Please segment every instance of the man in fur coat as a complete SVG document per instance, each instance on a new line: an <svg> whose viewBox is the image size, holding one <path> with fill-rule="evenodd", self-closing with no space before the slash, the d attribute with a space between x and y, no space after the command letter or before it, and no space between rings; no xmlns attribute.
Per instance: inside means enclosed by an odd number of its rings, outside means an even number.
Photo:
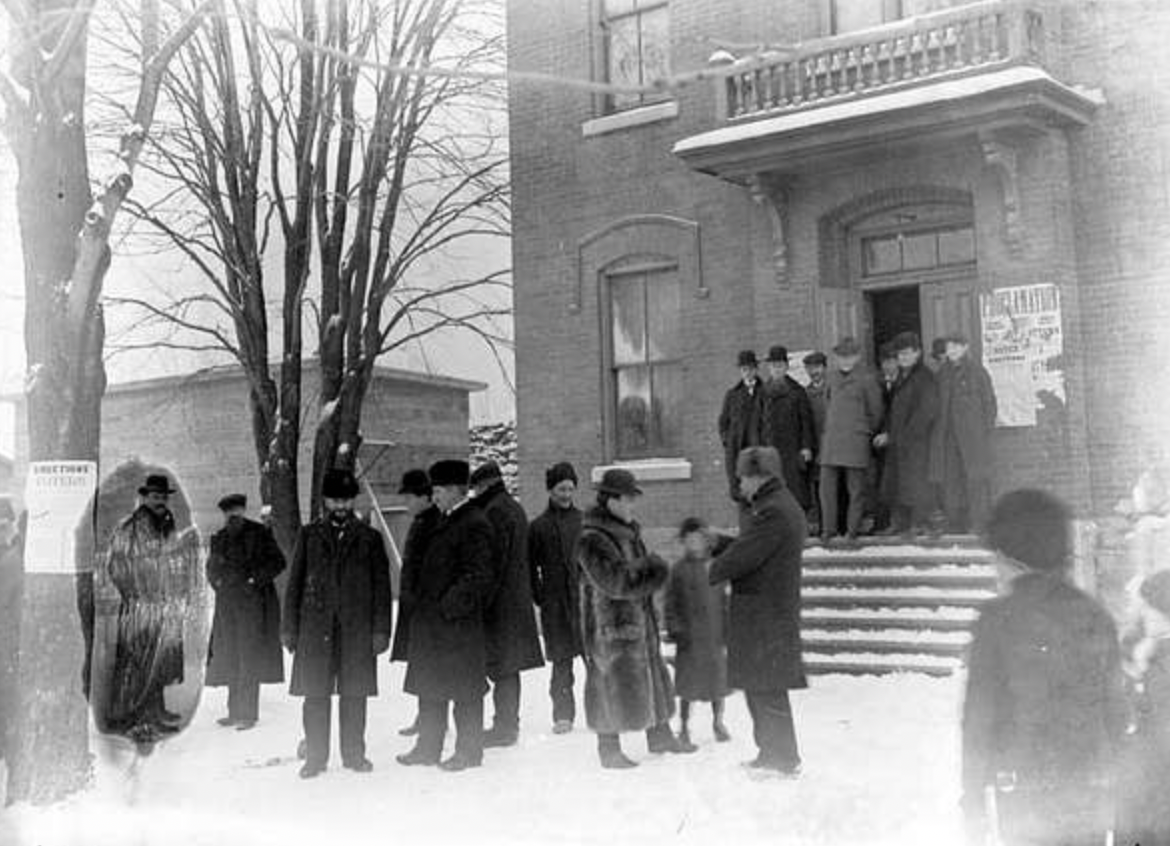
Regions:
<svg viewBox="0 0 1170 846"><path fill-rule="evenodd" d="M607 469L597 487L597 504L586 513L575 556L580 570L580 618L586 668L585 705L588 726L597 733L600 762L605 769L626 769L637 765L621 751L620 732L645 730L650 753L695 751L680 744L668 724L673 710L673 688L660 648L658 621L652 594L665 585L670 569L665 561L646 550L634 514L641 492L632 473L621 469Z"/></svg>
<svg viewBox="0 0 1170 846"><path fill-rule="evenodd" d="M521 691L520 672L543 666L544 660L537 630L528 557L528 523L524 510L506 490L499 465L494 461L487 461L476 468L469 479L475 490L474 502L494 529L496 585L486 610L485 627L488 640L487 671L492 687L494 711L492 728L485 733L484 747L513 746L518 740Z"/></svg>
<svg viewBox="0 0 1170 846"><path fill-rule="evenodd" d="M95 704L99 726L112 733L122 734L139 744L148 744L178 730L181 715L170 712L165 706L164 689L184 681L184 630L201 584L198 532L192 527L177 533L174 516L168 506L168 498L176 492L165 475L149 475L138 491L140 505L113 530L106 556L95 577L99 594L118 596L117 636L112 673L104 700Z"/></svg>
<svg viewBox="0 0 1170 846"><path fill-rule="evenodd" d="M284 680L280 635L280 608L274 580L286 567L285 559L270 530L262 524L246 518L246 497L242 494L228 494L217 504L225 517L225 526L212 536L207 568L209 581L215 592L215 609L210 646L206 686L228 686L228 714L217 722L223 726L234 726L241 731L253 728L258 720L259 690L261 683L278 683Z"/></svg>
<svg viewBox="0 0 1170 846"><path fill-rule="evenodd" d="M362 773L373 770L366 756L365 734L368 697L377 695L376 656L389 650L392 609L389 563L382 537L354 515L353 507L359 488L352 472L336 469L326 472L322 487L324 514L300 532L286 590L282 637L285 647L294 653L290 694L304 697L302 713L306 744L306 760L300 772L301 778L313 778L325 771L330 754L332 695L339 695L339 721L342 764L348 769Z"/></svg>
<svg viewBox="0 0 1170 846"><path fill-rule="evenodd" d="M528 536L534 598L539 608L546 656L552 667L549 691L553 707L554 733L561 734L571 731L576 715L573 666L574 659L581 654L580 632L577 624L578 602L578 581L573 554L582 526L582 512L573 504L578 482L575 469L567 462L560 462L546 470L546 487L550 496L547 509L531 523Z"/></svg>
<svg viewBox="0 0 1170 846"><path fill-rule="evenodd" d="M730 580L731 600L728 640L728 685L744 690L760 754L747 766L777 772L786 777L798 776L801 764L788 690L807 688L801 648L800 625L801 603L801 571L806 525L803 511L785 487L778 454L773 448L762 447L743 450L736 464L742 491L750 507L741 514L741 534L713 563L708 576L712 586Z"/></svg>

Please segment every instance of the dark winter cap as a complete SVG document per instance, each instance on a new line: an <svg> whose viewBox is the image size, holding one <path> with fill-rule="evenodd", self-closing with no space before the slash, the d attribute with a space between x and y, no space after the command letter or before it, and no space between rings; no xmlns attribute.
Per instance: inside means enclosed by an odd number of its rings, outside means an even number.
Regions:
<svg viewBox="0 0 1170 846"><path fill-rule="evenodd" d="M560 462L547 469L545 474L546 484L546 489L550 490L560 483L567 480L572 481L574 485L578 484L578 477L574 468L570 462Z"/></svg>
<svg viewBox="0 0 1170 846"><path fill-rule="evenodd" d="M404 473L398 490L398 494L412 494L418 496L430 496L432 492L431 482L426 471L421 469L411 469Z"/></svg>
<svg viewBox="0 0 1170 846"><path fill-rule="evenodd" d="M753 367L758 366L758 360L755 352L751 350L739 351L737 358L737 366L742 367L750 366Z"/></svg>
<svg viewBox="0 0 1170 846"><path fill-rule="evenodd" d="M487 483L498 479L502 479L502 472L498 463L492 459L479 465L475 469L470 475L469 481L471 485L478 485Z"/></svg>
<svg viewBox="0 0 1170 846"><path fill-rule="evenodd" d="M944 337L934 338L931 347L931 354L933 358L938 359L945 357L947 339Z"/></svg>
<svg viewBox="0 0 1170 846"><path fill-rule="evenodd" d="M605 471L600 481L594 487L600 493L605 493L617 496L636 496L642 494L642 490L638 487L635 476L627 470L613 468Z"/></svg>
<svg viewBox="0 0 1170 846"><path fill-rule="evenodd" d="M881 345L879 352L879 357L882 362L897 358L897 349L892 342L888 342Z"/></svg>
<svg viewBox="0 0 1170 846"><path fill-rule="evenodd" d="M1032 570L1054 572L1064 570L1069 566L1071 549L1070 529L1072 514L1067 505L1053 494L1037 489L1019 489L1005 494L995 503L986 530L987 540L991 548L1019 562Z"/></svg>
<svg viewBox="0 0 1170 846"><path fill-rule="evenodd" d="M787 347L781 345L775 345L769 348L767 359L768 362L782 362L787 363L789 359Z"/></svg>
<svg viewBox="0 0 1170 846"><path fill-rule="evenodd" d="M782 463L778 451L772 447L753 446L746 448L740 452L736 462L736 475L741 478L750 476L755 477L768 477L783 480Z"/></svg>
<svg viewBox="0 0 1170 846"><path fill-rule="evenodd" d="M908 331L897 334L890 343L895 352L899 352L905 350L921 350L921 343L919 337L915 332Z"/></svg>
<svg viewBox="0 0 1170 846"><path fill-rule="evenodd" d="M222 511L228 511L237 508L245 508L247 503L246 495L239 493L234 493L223 496L218 502L217 507Z"/></svg>
<svg viewBox="0 0 1170 846"><path fill-rule="evenodd" d="M167 475L157 474L153 474L147 476L143 485L138 488L138 494L144 496L150 493L160 493L166 495L170 495L176 493L177 489L172 488Z"/></svg>
<svg viewBox="0 0 1170 846"><path fill-rule="evenodd" d="M860 355L861 349L855 338L851 336L845 336L831 351L839 357L846 357Z"/></svg>
<svg viewBox="0 0 1170 846"><path fill-rule="evenodd" d="M433 486L452 486L467 487L470 479L470 469L468 461L450 459L437 461L429 467L428 475Z"/></svg>
<svg viewBox="0 0 1170 846"><path fill-rule="evenodd" d="M827 362L827 357L823 352L815 351L810 353L803 358L802 362L806 367L814 365L825 365Z"/></svg>
<svg viewBox="0 0 1170 846"><path fill-rule="evenodd" d="M327 470L322 485L322 496L331 499L351 499L356 497L359 491L359 487L356 479L351 471L338 468Z"/></svg>
<svg viewBox="0 0 1170 846"><path fill-rule="evenodd" d="M708 527L707 523L702 518L696 517L687 517L681 524L679 528L679 538L683 538L692 533L706 530Z"/></svg>
<svg viewBox="0 0 1170 846"><path fill-rule="evenodd" d="M1162 570L1149 576L1142 581L1139 590L1139 594L1146 603L1162 614L1170 617L1170 570Z"/></svg>

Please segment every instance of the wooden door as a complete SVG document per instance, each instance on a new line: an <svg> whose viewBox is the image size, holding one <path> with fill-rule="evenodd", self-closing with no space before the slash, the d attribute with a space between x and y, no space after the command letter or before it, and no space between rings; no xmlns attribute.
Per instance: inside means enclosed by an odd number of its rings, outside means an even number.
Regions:
<svg viewBox="0 0 1170 846"><path fill-rule="evenodd" d="M981 360L981 329L977 280L971 276L949 280L927 282L920 285L922 340L927 352L935 338L956 332L964 333L970 341L970 353L977 360Z"/></svg>
<svg viewBox="0 0 1170 846"><path fill-rule="evenodd" d="M827 354L843 337L852 336L858 341L867 358L870 346L868 322L865 315L863 295L860 291L852 289L820 287L817 291L817 326L820 349Z"/></svg>

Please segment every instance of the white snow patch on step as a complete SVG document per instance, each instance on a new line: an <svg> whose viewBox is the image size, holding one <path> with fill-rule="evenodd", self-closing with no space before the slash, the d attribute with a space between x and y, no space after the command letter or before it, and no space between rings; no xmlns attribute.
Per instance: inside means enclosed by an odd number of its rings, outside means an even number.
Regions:
<svg viewBox="0 0 1170 846"><path fill-rule="evenodd" d="M818 546L807 547L804 551L804 560L813 560L847 558L898 558L909 559L986 561L993 555L988 550L977 548L955 546L951 547L929 547L908 544L904 545L875 545L849 549Z"/></svg>
<svg viewBox="0 0 1170 846"><path fill-rule="evenodd" d="M806 620L827 619L857 619L862 620L903 619L940 620L974 622L978 613L977 609L953 606L941 606L936 608L883 608L879 609L865 608L841 608L807 607L802 610L802 618ZM804 594L807 599L807 589Z"/></svg>
<svg viewBox="0 0 1170 846"><path fill-rule="evenodd" d="M846 664L872 666L876 668L889 667L909 668L916 667L923 667L957 669L962 666L962 660L956 657L927 654L899 654L895 656L885 653L856 652L825 654L806 651L803 656L805 662L813 664Z"/></svg>
<svg viewBox="0 0 1170 846"><path fill-rule="evenodd" d="M902 629L873 629L861 630L851 629L838 631L815 629L804 629L801 634L802 641L807 644L825 641L874 641L895 642L911 644L940 644L965 645L971 641L971 634L966 631L945 631Z"/></svg>
<svg viewBox="0 0 1170 846"><path fill-rule="evenodd" d="M849 567L840 566L818 567L805 571L803 575L852 577L856 576L901 578L912 579L927 577L982 578L992 579L996 576L995 567L979 565L960 565L948 564L928 568L908 566L904 567L887 567L883 566Z"/></svg>
<svg viewBox="0 0 1170 846"><path fill-rule="evenodd" d="M927 587L896 587L890 588L868 587L860 588L828 586L810 586L802 589L802 596L806 599L815 599L819 597L847 597L863 601L896 601L901 598L927 598L956 601L961 599L981 601L995 597L997 592L991 590Z"/></svg>

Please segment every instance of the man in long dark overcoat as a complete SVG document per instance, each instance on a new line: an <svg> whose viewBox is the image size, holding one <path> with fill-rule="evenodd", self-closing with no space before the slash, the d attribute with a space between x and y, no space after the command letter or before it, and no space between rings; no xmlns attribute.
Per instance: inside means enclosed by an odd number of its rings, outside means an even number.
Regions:
<svg viewBox="0 0 1170 846"><path fill-rule="evenodd" d="M737 469L748 509L741 513L741 534L712 564L708 578L713 586L730 580L731 600L728 641L728 685L743 690L753 721L754 738L760 753L748 766L777 771L791 778L799 773L801 763L788 691L807 687L801 649L800 621L801 607L801 568L806 529L804 513L783 484L779 459L774 449L765 447L745 450L738 459Z"/></svg>
<svg viewBox="0 0 1170 846"><path fill-rule="evenodd" d="M528 562L528 522L524 510L506 490L500 467L495 461L487 461L476 468L469 479L475 492L474 502L493 527L496 581L493 593L486 610L485 624L488 641L487 674L492 683L494 713L492 726L484 735L484 747L502 747L514 745L518 740L521 691L520 672L543 666L544 658L540 644L533 601L531 574Z"/></svg>
<svg viewBox="0 0 1170 846"><path fill-rule="evenodd" d="M946 339L946 361L938 373L939 399L939 416L933 432L931 448L931 480L939 485L949 530L959 532L982 530L990 505L994 460L992 440L997 413L997 402L990 376L982 365L970 355L967 337L955 334Z"/></svg>
<svg viewBox="0 0 1170 846"><path fill-rule="evenodd" d="M927 529L935 504L934 489L930 480L930 449L932 432L938 412L938 394L934 376L922 361L921 344L915 332L900 333L892 342L899 362L900 376L895 385L883 431L875 439L875 445L885 449L885 461L882 479L882 495L891 508L891 529L913 535Z"/></svg>
<svg viewBox="0 0 1170 846"><path fill-rule="evenodd" d="M225 516L225 526L212 535L207 565L208 579L215 593L215 606L205 685L228 687L228 715L218 720L220 725L246 730L255 726L258 716L260 684L284 681L284 670L281 649L280 606L274 580L286 568L286 562L270 530L265 526L246 517L246 497L242 494L230 494L220 499L218 506Z"/></svg>
<svg viewBox="0 0 1170 846"><path fill-rule="evenodd" d="M780 456L785 484L804 510L809 507L809 490L807 482L807 471L812 462L815 439L812 410L808 397L803 387L788 374L788 350L783 346L778 345L770 348L767 361L771 377L764 389L762 444L775 448Z"/></svg>
<svg viewBox="0 0 1170 846"><path fill-rule="evenodd" d="M493 565L493 530L481 510L468 501L469 467L466 461L446 460L434 463L429 472L435 502L443 515L428 545L415 585L404 691L419 697L419 734L414 749L396 758L402 765L437 765L450 772L481 766L483 751L483 697L487 690L486 674L487 654L484 616L495 580ZM452 701L457 735L454 755L439 764Z"/></svg>
<svg viewBox="0 0 1170 846"><path fill-rule="evenodd" d="M392 604L389 564L382 536L356 518L352 508L359 489L352 472L330 469L323 480L324 515L301 530L286 590L282 638L286 647L294 653L290 694L304 697L303 716L307 757L300 773L303 778L313 778L325 770L330 755L331 703L333 694L339 694L340 748L344 767L361 773L373 769L365 754L367 698L377 695L376 656L388 650L390 644Z"/></svg>
<svg viewBox="0 0 1170 846"><path fill-rule="evenodd" d="M530 524L528 538L534 597L539 608L546 658L553 665L549 690L553 708L554 732L559 734L571 731L576 714L573 666L574 658L581 654L580 632L577 620L579 595L574 550L582 525L582 512L573 504L578 482L575 469L567 462L560 462L546 470L546 485L549 495L548 508Z"/></svg>
<svg viewBox="0 0 1170 846"><path fill-rule="evenodd" d="M434 505L432 498L432 487L426 471L421 469L412 469L403 474L398 493L403 497L407 511L412 520L404 543L399 588L398 609L390 660L404 662L408 661L409 647L409 628L416 586L429 543L442 517L438 507ZM418 732L418 720L417 715L414 722L398 732L404 736L412 736Z"/></svg>
<svg viewBox="0 0 1170 846"><path fill-rule="evenodd" d="M762 428L764 395L762 382L759 375L759 363L755 352L750 350L740 351L737 361L741 379L726 392L718 422L719 433L725 452L725 468L729 485L729 494L733 500L739 501L740 496L735 473L736 457L743 448L762 443Z"/></svg>

